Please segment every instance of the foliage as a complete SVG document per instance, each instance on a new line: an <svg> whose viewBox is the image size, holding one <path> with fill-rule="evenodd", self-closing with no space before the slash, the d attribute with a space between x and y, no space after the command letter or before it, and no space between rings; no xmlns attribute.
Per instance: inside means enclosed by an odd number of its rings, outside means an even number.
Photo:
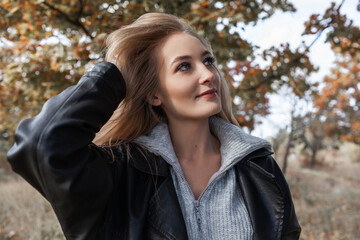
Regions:
<svg viewBox="0 0 360 240"><path fill-rule="evenodd" d="M19 119L31 116L38 112L44 101L78 80L91 66L103 60L104 48L103 42L109 32L129 23L145 12L167 12L184 18L212 43L219 67L230 84L233 97L238 96L241 101L234 105L237 118L242 125L253 129L255 116L268 114L268 96L265 92L276 92L279 86L286 84L300 95L309 87L304 77L314 70L305 52L300 48L292 51L286 43L280 49L272 48L262 54L271 63L263 69L254 63L254 46L241 36L241 31L234 31L245 24L256 24L258 20L268 18L278 9L285 11L295 11L294 7L286 0L208 1L204 0L178 1L166 1L162 0L148 1L144 0L130 1L111 0L103 1L92 1L80 0L76 1L62 0L51 1L41 0L19 1L2 0L0 10L1 16L0 20L1 30L2 52L0 56L0 86L1 90L0 115L5 117L0 129L12 130ZM236 83L231 77L235 74L242 74L244 80ZM230 60L236 61L235 67L227 68Z"/></svg>
<svg viewBox="0 0 360 240"><path fill-rule="evenodd" d="M325 86L322 91L315 100L315 105L318 109L319 114L325 116L324 122L327 121L324 125L324 129L327 136L337 137L341 140L350 141L360 144L360 83L360 54L356 57L352 57L348 55L343 57L343 60L339 61L337 67L332 70L332 74L324 78L324 82Z"/></svg>
<svg viewBox="0 0 360 240"><path fill-rule="evenodd" d="M318 151L326 147L324 143L325 138L324 123L320 119L320 115L316 113L308 113L303 117L299 117L298 120L299 124L303 128L299 128L300 132L299 137L296 141L304 143L303 152L305 154L305 150L309 150L311 153L310 167L314 167L316 162L316 158Z"/></svg>
<svg viewBox="0 0 360 240"><path fill-rule="evenodd" d="M332 69L331 74L325 77L323 81L324 87L314 99L314 105L317 109L317 115L322 116L322 125L325 135L331 137L336 137L342 140L352 141L360 145L360 93L359 89L360 85L360 28L353 25L353 21L340 13L341 4L337 7L333 2L331 7L326 10L323 16L317 15L312 15L309 21L305 23L306 27L304 34L320 34L327 29L327 36L326 41L330 43L332 50L336 53L337 57L336 67Z"/></svg>
<svg viewBox="0 0 360 240"><path fill-rule="evenodd" d="M239 123L251 131L256 123L257 116L269 114L269 94L276 93L282 87L289 87L297 97L314 96L314 103L318 110L318 115L326 119L326 136L336 136L344 140L349 140L359 143L360 129L359 116L359 68L360 34L359 28L340 11L342 4L337 5L333 3L323 14L313 14L305 24L304 35L315 35L314 41L308 45L302 44L294 48L287 43L267 49L260 53L254 45L242 37L241 27L245 25L254 25L260 20L269 19L276 10L287 11L295 11L293 5L286 0L254 0L232 1L196 0L185 1L145 0L127 1L117 0L95 1L79 0L75 1L65 0L20 0L14 1L2 0L0 7L0 49L0 115L3 120L0 124L0 130L11 134L19 120L35 115L47 99L69 86L75 84L90 67L104 59L104 41L109 32L132 22L145 12L166 12L182 17L211 42L218 65L229 85L234 102L234 112ZM324 79L324 84L310 83L308 77L317 69L310 61L308 55L312 46L324 32L327 36L326 40L338 57L337 63L331 74ZM267 63L261 67L256 60L259 54Z"/></svg>
<svg viewBox="0 0 360 240"><path fill-rule="evenodd" d="M297 143L303 143L304 150L309 150L311 153L310 167L314 167L316 159L316 155L320 149L327 147L337 147L338 143L336 140L349 141L360 144L360 93L359 89L360 85L360 27L352 25L354 23L339 11L344 1L338 5L332 3L323 15L317 14L313 14L305 24L304 35L317 35L315 39L308 47L309 49L321 34L326 33L326 42L330 43L331 48L336 55L335 67L331 71L331 75L325 76L318 88L318 92L314 91L313 100L315 111L306 113L305 115L294 116L292 112L289 136L290 142ZM325 146L324 142L327 138L333 141L327 141Z"/></svg>

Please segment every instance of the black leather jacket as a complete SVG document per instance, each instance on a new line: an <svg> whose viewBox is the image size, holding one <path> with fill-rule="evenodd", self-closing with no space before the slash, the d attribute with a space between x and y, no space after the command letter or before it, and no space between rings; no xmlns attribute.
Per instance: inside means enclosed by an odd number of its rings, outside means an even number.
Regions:
<svg viewBox="0 0 360 240"><path fill-rule="evenodd" d="M44 106L40 114L33 118L22 121L16 130L15 143L8 153L8 159L14 171L20 174L46 198L53 207L67 239L187 239L186 227L169 170L168 164L160 157L145 151L140 152L138 146L130 143L130 152L113 149L113 154L106 148L92 144L92 140L101 127L110 117L125 95L125 84L121 74L115 65L106 62L97 65L91 71L84 75L77 85L69 88L60 94L50 99ZM268 240L277 239L299 239L300 231L288 186L280 170L268 151L263 148L250 154L236 165L238 185L242 192L250 217L254 232L254 239Z"/></svg>

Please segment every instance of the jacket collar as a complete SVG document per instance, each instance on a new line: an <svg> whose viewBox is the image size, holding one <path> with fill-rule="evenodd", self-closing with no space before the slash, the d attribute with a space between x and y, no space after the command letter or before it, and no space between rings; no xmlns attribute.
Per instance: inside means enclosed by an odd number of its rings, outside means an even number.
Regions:
<svg viewBox="0 0 360 240"><path fill-rule="evenodd" d="M271 152L271 147L270 143L262 139L245 133L238 127L220 118L214 116L209 118L209 122L211 130L218 138L221 144L221 149L222 160L221 167L218 172L221 172L225 170L230 166L234 165L236 162L240 161L254 151L264 148ZM133 141L135 143L150 152L163 158L168 164L181 170L180 165L174 151L168 127L166 123L158 123L149 134L141 136Z"/></svg>
<svg viewBox="0 0 360 240"><path fill-rule="evenodd" d="M128 146L130 146L130 157L131 161L130 162L132 166L142 172L152 175L167 177L170 173L169 169L169 165L160 157L148 151L141 146L137 145L139 144L132 143Z"/></svg>

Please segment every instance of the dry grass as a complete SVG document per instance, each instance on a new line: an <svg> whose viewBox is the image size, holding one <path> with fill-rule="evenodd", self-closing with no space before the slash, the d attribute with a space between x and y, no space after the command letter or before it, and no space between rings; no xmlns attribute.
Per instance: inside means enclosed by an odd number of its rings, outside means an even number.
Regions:
<svg viewBox="0 0 360 240"><path fill-rule="evenodd" d="M48 202L28 184L22 180L18 179L10 179L8 182L2 181L0 185L0 240L21 240L25 239L34 240L57 240L64 239L62 232L54 214Z"/></svg>
<svg viewBox="0 0 360 240"><path fill-rule="evenodd" d="M359 146L348 143L341 144L339 150L329 149L324 149L319 152L317 158L317 164L314 169L302 168L307 158L298 151L301 146L296 147L289 159L288 168L286 175L292 194L298 218L302 228L302 232L301 239L332 240L353 240L360 239L360 175Z"/></svg>
<svg viewBox="0 0 360 240"><path fill-rule="evenodd" d="M292 193L297 215L303 231L300 239L333 240L347 240L360 239L360 182L351 178L340 176L340 172L336 171L325 172L307 169L288 169L287 177ZM360 169L358 166L358 172Z"/></svg>

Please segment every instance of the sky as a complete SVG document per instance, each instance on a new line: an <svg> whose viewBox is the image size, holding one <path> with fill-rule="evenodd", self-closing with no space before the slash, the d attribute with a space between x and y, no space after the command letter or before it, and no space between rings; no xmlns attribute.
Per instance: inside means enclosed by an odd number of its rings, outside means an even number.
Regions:
<svg viewBox="0 0 360 240"><path fill-rule="evenodd" d="M270 18L266 20L258 22L255 26L246 26L244 31L240 32L241 36L260 47L260 49L266 49L272 46L278 46L282 43L288 42L294 49L301 44L301 41L304 41L308 44L312 42L316 35L305 37L300 35L304 29L304 24L312 14L317 13L322 14L331 4L331 0L290 0L297 10L295 13L286 13L278 11ZM256 125L252 134L263 138L276 135L279 129L284 127L290 123L290 113L293 103L287 91L284 89L280 95L272 95L270 98L271 114L264 118L260 118L263 124ZM324 43L326 35L324 32L310 50L310 60L314 65L319 67L319 71L310 76L310 81L321 81L325 75L329 74L334 62L335 58L329 44ZM341 10L341 14L346 14L348 18L353 19L355 25L360 26L360 12L356 11L358 0L345 0ZM311 104L304 101L299 104L299 112L311 109ZM333 0L333 2L340 4L342 0Z"/></svg>

